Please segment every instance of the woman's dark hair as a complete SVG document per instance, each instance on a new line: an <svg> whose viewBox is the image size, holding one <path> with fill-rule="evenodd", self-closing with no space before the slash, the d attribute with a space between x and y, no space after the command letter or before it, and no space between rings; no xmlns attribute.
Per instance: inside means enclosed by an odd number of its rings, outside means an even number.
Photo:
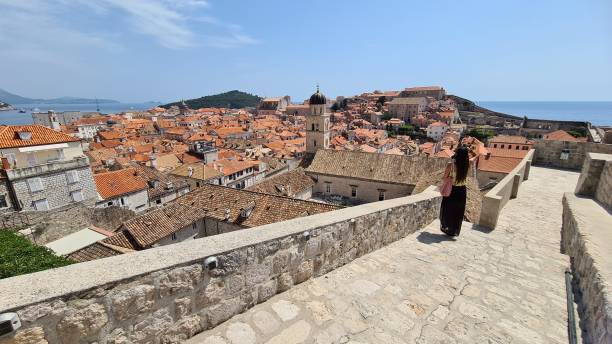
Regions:
<svg viewBox="0 0 612 344"><path fill-rule="evenodd" d="M456 170L455 179L456 182L462 182L466 179L469 167L469 158L468 149L464 146L459 146L455 152L454 158L455 162L455 172Z"/></svg>

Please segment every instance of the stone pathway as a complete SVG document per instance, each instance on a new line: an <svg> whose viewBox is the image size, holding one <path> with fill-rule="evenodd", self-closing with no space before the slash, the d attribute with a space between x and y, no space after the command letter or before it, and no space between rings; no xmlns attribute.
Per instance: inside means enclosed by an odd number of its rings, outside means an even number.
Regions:
<svg viewBox="0 0 612 344"><path fill-rule="evenodd" d="M518 198L510 201L503 210L497 229L490 233L465 222L460 238L454 240L440 234L437 221L422 231L354 261L326 275L306 282L259 305L215 328L200 334L187 342L194 344L244 344L261 343L280 344L303 343L528 343L568 343L564 275L569 258L559 253L562 192L573 191L578 173L532 167L530 179L522 184Z"/></svg>

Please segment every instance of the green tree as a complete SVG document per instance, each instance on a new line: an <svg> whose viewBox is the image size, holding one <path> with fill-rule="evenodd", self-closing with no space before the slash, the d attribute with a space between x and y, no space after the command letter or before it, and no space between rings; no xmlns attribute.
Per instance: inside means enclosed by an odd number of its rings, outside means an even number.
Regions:
<svg viewBox="0 0 612 344"><path fill-rule="evenodd" d="M484 142L489 138L495 136L495 134L493 131L484 129L482 128L476 128L469 130L466 134L467 136L471 136L476 138L481 141Z"/></svg>
<svg viewBox="0 0 612 344"><path fill-rule="evenodd" d="M409 135L415 131L415 129L412 125L408 124L407 124L400 126L398 129L398 133L401 135Z"/></svg>
<svg viewBox="0 0 612 344"><path fill-rule="evenodd" d="M56 255L48 248L41 246L36 246L24 237L11 230L5 229L0 229L0 279L65 266L74 263L73 261Z"/></svg>

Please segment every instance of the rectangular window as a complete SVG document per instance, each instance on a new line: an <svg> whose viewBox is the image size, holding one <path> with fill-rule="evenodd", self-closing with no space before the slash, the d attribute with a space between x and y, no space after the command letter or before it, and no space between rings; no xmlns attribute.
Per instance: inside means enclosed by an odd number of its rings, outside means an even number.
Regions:
<svg viewBox="0 0 612 344"><path fill-rule="evenodd" d="M71 197L74 202L79 202L84 200L84 198L81 190L78 190L71 192Z"/></svg>
<svg viewBox="0 0 612 344"><path fill-rule="evenodd" d="M506 147L505 146L503 143L501 146L502 149Z"/></svg>
<svg viewBox="0 0 612 344"><path fill-rule="evenodd" d="M324 192L328 193L331 193L331 183L326 183L326 191Z"/></svg>
<svg viewBox="0 0 612 344"><path fill-rule="evenodd" d="M0 208L4 208L8 207L8 204L6 199L6 195L0 195Z"/></svg>
<svg viewBox="0 0 612 344"><path fill-rule="evenodd" d="M172 233L171 238L173 241L177 239L176 233Z"/></svg>
<svg viewBox="0 0 612 344"><path fill-rule="evenodd" d="M49 210L49 205L47 199L40 199L42 200L33 201L33 205L36 211L42 211Z"/></svg>
<svg viewBox="0 0 612 344"><path fill-rule="evenodd" d="M30 190L30 192L36 192L41 191L43 190L43 186L41 178L35 177L37 178L31 178L27 180L27 183Z"/></svg>
<svg viewBox="0 0 612 344"><path fill-rule="evenodd" d="M383 190L379 190L379 198L378 196L379 201L381 201L385 200L385 191Z"/></svg>
<svg viewBox="0 0 612 344"><path fill-rule="evenodd" d="M71 170L73 171L67 171L66 174L68 184L73 184L79 181L79 176L77 171Z"/></svg>
<svg viewBox="0 0 612 344"><path fill-rule="evenodd" d="M57 159L60 160L64 160L65 156L64 154L64 150L62 149L58 149L56 152Z"/></svg>
<svg viewBox="0 0 612 344"><path fill-rule="evenodd" d="M351 186L351 197L353 197L353 198L357 196L357 187L355 186Z"/></svg>

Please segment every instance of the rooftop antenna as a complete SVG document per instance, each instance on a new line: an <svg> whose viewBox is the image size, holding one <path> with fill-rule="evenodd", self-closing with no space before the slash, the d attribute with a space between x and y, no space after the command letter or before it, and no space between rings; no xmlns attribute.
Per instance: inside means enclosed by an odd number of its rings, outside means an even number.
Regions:
<svg viewBox="0 0 612 344"><path fill-rule="evenodd" d="M97 112L100 113L100 110L98 101L97 97L95 97L96 109Z"/></svg>

